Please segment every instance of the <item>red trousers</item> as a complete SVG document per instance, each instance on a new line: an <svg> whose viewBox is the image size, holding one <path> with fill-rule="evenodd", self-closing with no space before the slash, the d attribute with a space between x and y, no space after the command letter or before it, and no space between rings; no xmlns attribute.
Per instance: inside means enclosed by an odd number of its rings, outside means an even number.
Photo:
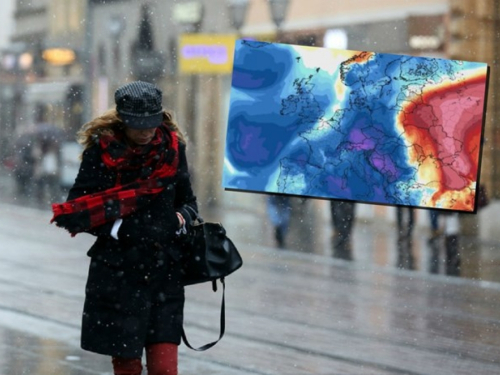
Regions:
<svg viewBox="0 0 500 375"><path fill-rule="evenodd" d="M149 375L178 375L178 347L176 344L168 343L159 343L146 346L146 364L148 372L146 373ZM142 369L141 358L119 358L113 357L112 362L115 375L141 375Z"/></svg>

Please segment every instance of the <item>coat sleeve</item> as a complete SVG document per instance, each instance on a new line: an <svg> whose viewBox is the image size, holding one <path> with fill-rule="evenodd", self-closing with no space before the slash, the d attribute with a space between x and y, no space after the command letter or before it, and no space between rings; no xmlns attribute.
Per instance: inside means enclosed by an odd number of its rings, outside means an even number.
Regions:
<svg viewBox="0 0 500 375"><path fill-rule="evenodd" d="M198 215L198 211L197 200L192 188L186 155L186 146L180 142L179 147L179 155L178 178L176 186L174 206L177 212L180 212L188 224L195 220Z"/></svg>
<svg viewBox="0 0 500 375"><path fill-rule="evenodd" d="M99 147L96 145L85 150L82 156L82 161L74 184L68 194L67 201L73 200L82 196L99 192L113 187L115 182L116 176L108 170L101 160L100 151ZM86 232L96 236L110 235L113 223L107 223L90 229Z"/></svg>

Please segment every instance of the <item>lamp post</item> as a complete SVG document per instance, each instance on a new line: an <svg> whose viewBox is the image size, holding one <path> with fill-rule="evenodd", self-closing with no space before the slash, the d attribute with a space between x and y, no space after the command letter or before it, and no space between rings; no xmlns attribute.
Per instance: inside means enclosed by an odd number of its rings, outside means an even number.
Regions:
<svg viewBox="0 0 500 375"><path fill-rule="evenodd" d="M197 112L198 102L199 80L198 74L190 74L189 76L180 78L181 86L186 88L178 92L179 106L182 118L184 119L186 132L190 143L195 146L197 142L196 134ZM205 10L202 2L198 1L189 1L182 3L177 3L173 5L173 17L175 22L180 25L182 34L189 33L195 34L200 32L202 27ZM196 183L196 177L193 172L192 180ZM182 96L187 93L187 97ZM179 54L183 53L181 50Z"/></svg>
<svg viewBox="0 0 500 375"><path fill-rule="evenodd" d="M286 17L286 14L289 3L289 0L267 0L270 8L272 18L277 30L276 32L277 36L276 38L278 43L280 41L281 33L281 26Z"/></svg>
<svg viewBox="0 0 500 375"><path fill-rule="evenodd" d="M249 0L227 0L227 6L229 10L230 18L231 22L233 26L238 32L239 35L242 26L243 26L245 19L247 8L248 8Z"/></svg>
<svg viewBox="0 0 500 375"><path fill-rule="evenodd" d="M93 114L93 92L93 54L92 47L93 49L94 25L94 4L99 2L95 0L88 0L86 3L86 8L84 44L84 48L81 54L84 70L85 82L83 92L83 104L82 119L83 123L90 121Z"/></svg>
<svg viewBox="0 0 500 375"><path fill-rule="evenodd" d="M112 55L113 57L112 62L114 66L113 73L113 79L111 83L111 87L113 92L117 87L119 81L121 81L121 71L122 73L121 64L122 64L121 57L122 52L121 43L121 38L126 28L126 20L122 15L115 14L110 17L108 29L111 37L112 45Z"/></svg>
<svg viewBox="0 0 500 375"><path fill-rule="evenodd" d="M148 4L143 4L141 10L141 17L139 25L137 29L138 33L137 38L132 47L131 58L132 56L132 72L136 79L148 82L156 83L164 75L165 57L161 52L155 49L154 32L152 21L150 8Z"/></svg>

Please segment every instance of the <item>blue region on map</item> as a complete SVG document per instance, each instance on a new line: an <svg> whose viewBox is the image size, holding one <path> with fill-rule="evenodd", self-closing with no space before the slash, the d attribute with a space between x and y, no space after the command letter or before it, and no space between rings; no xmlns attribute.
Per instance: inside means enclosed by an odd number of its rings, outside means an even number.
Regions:
<svg viewBox="0 0 500 375"><path fill-rule="evenodd" d="M396 121L409 102L415 103L421 100L427 84L437 85L444 80L460 81L463 69L476 69L485 65L440 59L426 59L407 56L364 52L349 55L333 69L321 63L321 57L308 49L279 44L247 41L237 41L232 80L230 108L227 132L223 180L223 188L247 191L281 193L313 197L335 198L378 203L416 206L421 205L425 189L419 176L419 165L409 161L409 148L413 147Z"/></svg>

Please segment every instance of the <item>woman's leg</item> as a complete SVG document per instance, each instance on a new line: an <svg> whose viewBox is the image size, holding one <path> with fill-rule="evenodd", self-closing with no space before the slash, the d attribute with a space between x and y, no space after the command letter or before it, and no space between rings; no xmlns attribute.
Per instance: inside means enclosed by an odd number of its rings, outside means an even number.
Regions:
<svg viewBox="0 0 500 375"><path fill-rule="evenodd" d="M150 344L146 346L146 355L148 375L178 375L178 345L171 343L157 343L155 344Z"/></svg>
<svg viewBox="0 0 500 375"><path fill-rule="evenodd" d="M112 362L115 375L141 375L142 371L142 367L141 358L117 358L113 357Z"/></svg>

